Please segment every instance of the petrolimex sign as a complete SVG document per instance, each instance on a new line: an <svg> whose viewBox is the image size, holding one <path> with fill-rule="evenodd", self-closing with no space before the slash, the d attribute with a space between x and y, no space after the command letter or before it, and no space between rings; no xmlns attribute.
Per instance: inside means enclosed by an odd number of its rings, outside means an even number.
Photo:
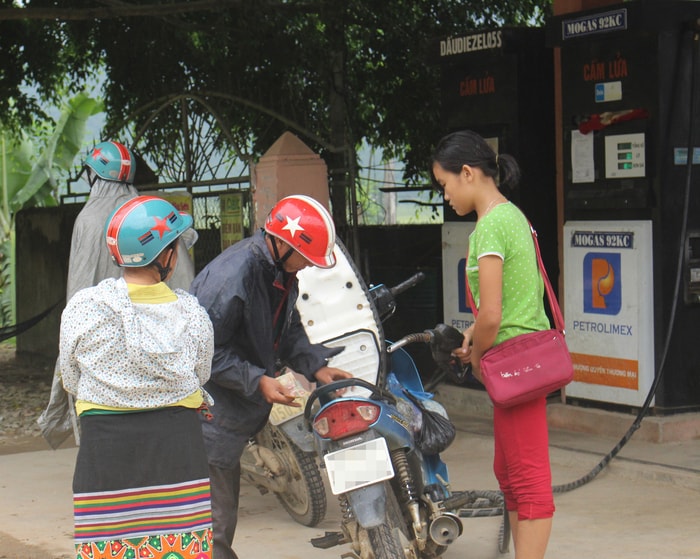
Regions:
<svg viewBox="0 0 700 559"><path fill-rule="evenodd" d="M562 21L562 38L567 39L595 34L626 30L628 25L627 14L627 9L621 9L584 16L572 19L566 19Z"/></svg>
<svg viewBox="0 0 700 559"><path fill-rule="evenodd" d="M564 227L564 305L567 330L567 342L574 365L574 382L566 389L569 396L640 406L644 400L654 376L652 221L568 221Z"/></svg>

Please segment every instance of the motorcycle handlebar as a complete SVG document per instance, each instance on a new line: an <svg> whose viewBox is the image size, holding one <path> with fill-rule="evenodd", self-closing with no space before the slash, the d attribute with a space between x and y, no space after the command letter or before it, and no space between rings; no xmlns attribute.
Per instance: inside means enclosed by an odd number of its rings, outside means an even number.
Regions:
<svg viewBox="0 0 700 559"><path fill-rule="evenodd" d="M419 272L394 287L390 288L383 284L377 285L371 288L369 292L379 317L382 322L396 311L396 303L395 299L396 295L405 291L414 286L425 278L424 272Z"/></svg>
<svg viewBox="0 0 700 559"><path fill-rule="evenodd" d="M406 280L391 288L390 289L391 294L394 296L404 292L413 287L425 279L425 274L422 272L418 272Z"/></svg>

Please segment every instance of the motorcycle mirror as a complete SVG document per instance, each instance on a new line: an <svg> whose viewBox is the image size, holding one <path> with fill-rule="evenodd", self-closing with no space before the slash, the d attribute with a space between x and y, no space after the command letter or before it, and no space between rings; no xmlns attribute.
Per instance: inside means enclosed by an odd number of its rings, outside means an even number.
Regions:
<svg viewBox="0 0 700 559"><path fill-rule="evenodd" d="M395 297L413 287L425 279L425 274L422 272L417 272L408 279L393 287L389 288L383 284L371 286L369 293L376 308L382 322L391 316L396 311L396 304Z"/></svg>

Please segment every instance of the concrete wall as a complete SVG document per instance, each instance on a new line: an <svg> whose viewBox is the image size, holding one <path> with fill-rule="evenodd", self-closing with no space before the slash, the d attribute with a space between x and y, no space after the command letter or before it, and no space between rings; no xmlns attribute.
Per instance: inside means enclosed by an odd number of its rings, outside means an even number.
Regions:
<svg viewBox="0 0 700 559"><path fill-rule="evenodd" d="M53 305L57 305L51 313L31 328L17 337L17 356L24 359L45 358L56 358L58 354L58 334L60 323L60 314L65 304L66 283L72 227L81 205L53 208L33 208L19 212L16 219L16 280L17 322L20 323L41 313Z"/></svg>

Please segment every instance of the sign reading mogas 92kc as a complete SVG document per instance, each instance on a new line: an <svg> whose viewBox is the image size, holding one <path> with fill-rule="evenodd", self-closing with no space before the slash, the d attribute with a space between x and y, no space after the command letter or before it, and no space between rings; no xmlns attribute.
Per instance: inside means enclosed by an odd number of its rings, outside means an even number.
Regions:
<svg viewBox="0 0 700 559"><path fill-rule="evenodd" d="M572 247L589 248L634 249L634 232L630 231L583 231L577 230L572 233L570 241Z"/></svg>
<svg viewBox="0 0 700 559"><path fill-rule="evenodd" d="M619 31L627 29L627 10L623 8L617 10L588 15L572 19L566 19L562 21L562 39L566 39L594 34L605 33L613 31Z"/></svg>
<svg viewBox="0 0 700 559"><path fill-rule="evenodd" d="M501 49L503 45L502 30L493 30L456 37L449 37L440 41L439 46L440 58L485 50L496 49Z"/></svg>

